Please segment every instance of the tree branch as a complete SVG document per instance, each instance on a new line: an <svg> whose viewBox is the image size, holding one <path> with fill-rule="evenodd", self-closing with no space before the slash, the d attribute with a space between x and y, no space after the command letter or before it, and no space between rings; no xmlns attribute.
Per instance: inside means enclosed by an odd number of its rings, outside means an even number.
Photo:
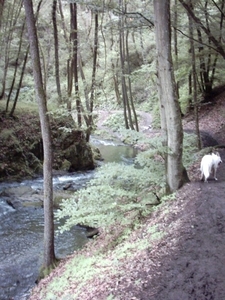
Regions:
<svg viewBox="0 0 225 300"><path fill-rule="evenodd" d="M116 12L116 13L124 15L137 15L141 17L142 18L152 26L149 27L153 27L154 26L154 22L145 17L142 13L136 12L128 12L122 11L118 9L114 11Z"/></svg>
<svg viewBox="0 0 225 300"><path fill-rule="evenodd" d="M218 52L217 48L214 47L209 44L203 43L205 42L200 42L200 41L192 37L190 37L190 36L179 29L175 27L174 28L175 30L179 32L186 37L190 39L191 39L199 44L203 45L214 50L216 52Z"/></svg>
<svg viewBox="0 0 225 300"><path fill-rule="evenodd" d="M201 28L216 47L216 51L221 54L224 59L225 59L225 52L221 44L211 33L204 25L201 21L194 13L190 6L184 1L183 0L179 0L180 2L186 10L187 12L196 24Z"/></svg>

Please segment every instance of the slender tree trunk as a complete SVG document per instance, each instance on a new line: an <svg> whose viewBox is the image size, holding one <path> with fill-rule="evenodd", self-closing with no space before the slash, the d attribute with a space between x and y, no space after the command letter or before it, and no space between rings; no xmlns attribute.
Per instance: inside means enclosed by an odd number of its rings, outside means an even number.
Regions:
<svg viewBox="0 0 225 300"><path fill-rule="evenodd" d="M178 65L178 46L177 29L176 31L178 20L178 14L177 9L178 11L177 4L177 0L174 0L174 18L173 35L174 46L175 62L175 69L177 70L179 68ZM179 99L179 81L176 82L176 87L178 99Z"/></svg>
<svg viewBox="0 0 225 300"><path fill-rule="evenodd" d="M120 54L121 72L122 96L124 108L124 112L125 124L126 129L130 129L134 130L134 128L132 120L131 110L129 101L128 96L126 81L125 76L126 76L125 67L126 48L125 39L125 33L124 26L125 28L124 16L122 15L120 16L119 27L119 42ZM120 10L125 12L124 8L124 4L123 0L120 0L119 2Z"/></svg>
<svg viewBox="0 0 225 300"><path fill-rule="evenodd" d="M121 78L122 96L123 106L124 114L125 128L128 129L129 129L129 125L127 113L127 102L128 104L127 97L127 93L125 80L124 67L124 19L123 21L124 17L120 15L119 24L119 48L120 54L121 74ZM123 1L121 0L119 0L120 9L122 12L123 8Z"/></svg>
<svg viewBox="0 0 225 300"><path fill-rule="evenodd" d="M53 0L52 9L53 30L54 40L55 59L55 75L57 91L59 99L58 101L59 105L62 101L62 97L60 80L59 67L59 48L58 33L57 22L56 18L57 0Z"/></svg>
<svg viewBox="0 0 225 300"><path fill-rule="evenodd" d="M80 128L82 124L81 111L81 106L79 92L78 73L78 36L77 17L77 4L75 3L71 3L70 5L71 19L71 36L73 47L73 59L72 57L73 63L72 62L74 79L75 91L76 105L77 113L77 117L78 125Z"/></svg>
<svg viewBox="0 0 225 300"><path fill-rule="evenodd" d="M178 189L188 180L186 171L182 163L183 134L180 109L176 91L176 86L173 71L173 66L171 52L171 37L170 14L170 1L166 0L154 0L154 7L155 27L158 68L159 91L160 101L161 117L165 119L161 123L163 127L163 133L165 136L165 140L168 150L166 154L166 176L167 192L170 193L175 191Z"/></svg>
<svg viewBox="0 0 225 300"><path fill-rule="evenodd" d="M201 148L201 141L199 127L199 118L198 109L197 90L197 79L196 62L195 47L194 43L193 22L192 18L188 17L189 21L189 29L191 56L192 66L192 70L193 88L193 92L192 96L194 109L195 121L195 126L197 138L197 143L199 151ZM193 10L192 1L193 0L190 0L189 3Z"/></svg>
<svg viewBox="0 0 225 300"><path fill-rule="evenodd" d="M90 103L88 121L88 127L86 133L86 141L89 142L90 136L92 131L93 123L93 115L94 99L94 95L96 87L96 77L97 63L98 45L98 30L99 26L98 17L98 13L95 13L94 16L95 23L94 36L93 56L92 78L91 86Z"/></svg>
<svg viewBox="0 0 225 300"><path fill-rule="evenodd" d="M25 71L25 69L28 57L29 49L29 47L27 47L27 49L26 54L24 59L22 68L20 76L19 84L18 85L16 94L12 108L10 112L10 116L13 116L15 110L19 95L22 84L23 79Z"/></svg>
<svg viewBox="0 0 225 300"><path fill-rule="evenodd" d="M115 67L113 63L112 64L113 77L114 87L115 93L118 105L121 105L121 99L119 89L118 77L117 76L115 73Z"/></svg>
<svg viewBox="0 0 225 300"><path fill-rule="evenodd" d="M71 55L71 40L70 41L68 37L67 30L65 20L63 12L61 0L58 0L60 16L61 16L61 20L63 32L63 34L67 48L68 48L69 55L69 59L67 61L67 93L68 97L66 102L68 111L71 111L71 98L73 83L73 74L72 70L73 70ZM70 33L70 37L71 39L71 34ZM71 19L72 21L72 16Z"/></svg>
<svg viewBox="0 0 225 300"><path fill-rule="evenodd" d="M9 102L13 91L16 79L18 69L19 59L19 58L21 51L22 44L23 38L22 39L23 35L25 26L25 22L24 21L21 31L20 36L20 40L18 49L17 56L15 63L15 66L13 78L10 89L7 99L6 106L6 113L8 110Z"/></svg>
<svg viewBox="0 0 225 300"><path fill-rule="evenodd" d="M139 131L138 120L134 104L132 92L132 89L130 76L131 72L130 67L129 50L129 46L128 41L129 32L127 29L126 40L126 53L127 61L128 77L129 96L131 107L133 114L134 118L134 122L136 131ZM132 125L133 127L133 122Z"/></svg>
<svg viewBox="0 0 225 300"><path fill-rule="evenodd" d="M47 112L47 108L45 91L43 85L39 51L38 46L37 31L36 33L35 20L33 10L33 4L31 0L24 0L24 4L26 16L27 27L30 47L30 51L32 60L33 68L33 73L35 86L36 96L38 104L42 135L44 152L44 167L43 171L44 175L44 262L43 264L45 268L49 268L53 264L55 259L54 244L54 228L53 205L53 195L52 172L52 145L51 136L50 125Z"/></svg>
<svg viewBox="0 0 225 300"><path fill-rule="evenodd" d="M92 123L92 116L94 101L94 96L96 85L96 77L97 63L98 45L98 29L99 25L98 18L98 13L95 13L95 24L94 37L93 60L92 77L91 89L90 104L90 123Z"/></svg>

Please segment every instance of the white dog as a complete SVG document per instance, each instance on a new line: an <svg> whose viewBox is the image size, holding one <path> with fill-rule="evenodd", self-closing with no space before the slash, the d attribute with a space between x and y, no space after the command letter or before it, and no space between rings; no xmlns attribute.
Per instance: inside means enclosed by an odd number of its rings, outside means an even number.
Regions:
<svg viewBox="0 0 225 300"><path fill-rule="evenodd" d="M209 177L212 171L213 171L214 179L217 180L216 175L217 169L220 163L222 163L222 161L219 153L217 152L215 153L214 153L207 155L204 156L201 161L201 180L205 179L204 180L205 182L209 182L207 180Z"/></svg>

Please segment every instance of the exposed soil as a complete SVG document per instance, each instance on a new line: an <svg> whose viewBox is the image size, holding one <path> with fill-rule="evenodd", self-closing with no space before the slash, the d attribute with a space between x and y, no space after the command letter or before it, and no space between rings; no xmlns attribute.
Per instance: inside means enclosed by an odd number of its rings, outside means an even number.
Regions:
<svg viewBox="0 0 225 300"><path fill-rule="evenodd" d="M207 183L200 182L199 162L188 171L191 182L180 189L176 194L176 199L162 204L146 221L146 228L157 225L160 231L164 232L163 238L153 241L147 250L139 251L119 265L116 273L108 273L106 269L103 279L97 278L86 287L82 292L78 300L106 300L109 295L113 295L115 300L217 300L225 299L225 190L225 164L221 164L218 173L218 181L211 180ZM222 94L213 105L205 105L200 111L200 129L210 133L220 144L225 144L224 122L225 108L225 94ZM189 115L183 122L185 129L194 129L193 116ZM51 278L50 278L43 281L34 294L31 300L40 299L38 294ZM222 160L225 162L225 150L219 150ZM59 268L52 276L61 276ZM141 237L144 233L141 228L137 234ZM71 286L71 290L76 290L76 286ZM119 276L125 272L126 276ZM99 239L101 244L101 235Z"/></svg>

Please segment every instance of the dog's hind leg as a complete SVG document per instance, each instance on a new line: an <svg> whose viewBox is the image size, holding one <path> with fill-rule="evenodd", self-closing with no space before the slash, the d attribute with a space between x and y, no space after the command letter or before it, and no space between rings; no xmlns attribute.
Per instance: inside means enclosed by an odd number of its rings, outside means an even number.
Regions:
<svg viewBox="0 0 225 300"><path fill-rule="evenodd" d="M213 170L214 168L214 179L217 181L218 180L216 176L217 170L218 169L214 166Z"/></svg>
<svg viewBox="0 0 225 300"><path fill-rule="evenodd" d="M201 172L200 180L203 181L204 181L204 174L205 173Z"/></svg>
<svg viewBox="0 0 225 300"><path fill-rule="evenodd" d="M203 176L204 178L204 182L207 183L208 183L208 179L210 176L210 172L208 170L204 170L203 174L204 172L204 176Z"/></svg>

